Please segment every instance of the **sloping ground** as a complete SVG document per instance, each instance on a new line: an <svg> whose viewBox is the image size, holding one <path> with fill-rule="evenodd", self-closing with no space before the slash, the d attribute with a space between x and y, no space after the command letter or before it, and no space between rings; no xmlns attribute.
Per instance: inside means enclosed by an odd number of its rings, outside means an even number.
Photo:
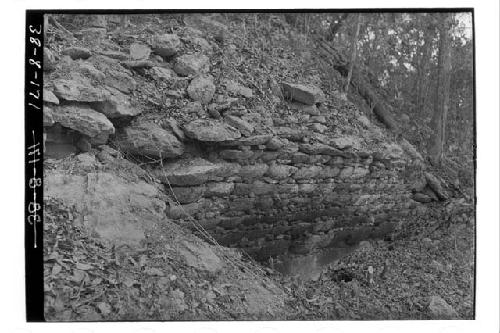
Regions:
<svg viewBox="0 0 500 333"><path fill-rule="evenodd" d="M139 179L140 172L130 173L129 164L122 160L115 161L107 154L107 162L100 162L89 154L82 154L75 158L68 158L47 167L45 178L44 263L46 319L58 321L136 320L178 320L283 319L287 317L288 309L284 304L285 292L273 281L263 275L262 269L249 262L243 262L240 255L228 249L211 246L171 222L162 215L151 213L165 208L151 198L162 197L156 185ZM105 179L106 190L96 191L91 182L94 178ZM113 229L109 220L114 220L118 225ZM105 225L107 230L100 229L100 224ZM96 237L92 230L99 233L101 237Z"/></svg>

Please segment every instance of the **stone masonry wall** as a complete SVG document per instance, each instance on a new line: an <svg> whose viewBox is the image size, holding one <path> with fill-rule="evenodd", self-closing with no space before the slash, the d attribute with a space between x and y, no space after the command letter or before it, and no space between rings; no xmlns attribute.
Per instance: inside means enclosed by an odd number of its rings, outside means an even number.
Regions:
<svg viewBox="0 0 500 333"><path fill-rule="evenodd" d="M192 158L165 164L165 169L156 171L159 178L167 185L168 193L183 205L171 205L168 214L172 219L184 219L186 213L194 217L223 245L242 248L260 259L289 252L303 254L316 248L352 245L361 240L373 237L382 237L392 231L399 217L409 214L414 203L401 175L407 163L393 152L343 151L324 144L298 144L289 142L287 146L276 149L270 136L260 135L233 142L233 146L207 145L199 149L207 158ZM252 146L246 143L261 143Z"/></svg>

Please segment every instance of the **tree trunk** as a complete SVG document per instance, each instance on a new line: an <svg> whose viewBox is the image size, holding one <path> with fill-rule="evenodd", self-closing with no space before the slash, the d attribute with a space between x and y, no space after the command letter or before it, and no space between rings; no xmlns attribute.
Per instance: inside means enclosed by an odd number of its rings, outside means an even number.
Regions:
<svg viewBox="0 0 500 333"><path fill-rule="evenodd" d="M347 96L348 90L348 89L352 76L352 74L354 67L356 59L357 51L357 45L360 27L360 22L361 14L357 14L356 19L355 33L354 33L351 44L352 50L351 52L350 65L345 86L344 92Z"/></svg>
<svg viewBox="0 0 500 333"><path fill-rule="evenodd" d="M442 14L441 21L439 28L440 37L439 46L438 71L437 88L437 98L435 99L434 112L431 125L433 132L430 139L428 151L430 162L434 165L440 165L443 155L445 140L445 132L449 103L450 74L451 72L451 36L452 14Z"/></svg>
<svg viewBox="0 0 500 333"><path fill-rule="evenodd" d="M427 74L429 69L429 65L431 57L432 45L432 39L433 41L435 30L432 22L430 17L424 24L426 26L424 30L424 44L420 47L418 65L418 70L416 88L416 97L415 102L416 111L421 113L424 112L425 104L428 88L427 80Z"/></svg>

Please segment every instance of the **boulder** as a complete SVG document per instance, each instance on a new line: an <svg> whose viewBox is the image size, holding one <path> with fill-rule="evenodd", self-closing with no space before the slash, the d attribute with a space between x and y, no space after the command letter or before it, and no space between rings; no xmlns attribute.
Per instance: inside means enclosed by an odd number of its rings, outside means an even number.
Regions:
<svg viewBox="0 0 500 333"><path fill-rule="evenodd" d="M227 123L240 131L240 132L246 136L248 136L253 133L254 129L253 125L252 125L246 121L241 118L236 116L229 115L224 118Z"/></svg>
<svg viewBox="0 0 500 333"><path fill-rule="evenodd" d="M246 87L241 85L236 82L231 80L226 80L225 84L227 91L235 95L240 95L249 98L253 97L253 94L252 89Z"/></svg>
<svg viewBox="0 0 500 333"><path fill-rule="evenodd" d="M440 320L449 319L459 319L458 313L454 310L452 306L450 305L443 299L439 296L431 296L429 301L428 310L433 318L434 319L442 319Z"/></svg>
<svg viewBox="0 0 500 333"><path fill-rule="evenodd" d="M154 222L161 221L164 217L166 207L163 196L158 188L141 180L131 181L111 173L97 173L93 172L83 175L77 175L55 170L47 170L44 180L44 198L48 200L53 199L59 200L65 205L73 208L76 212L77 224L82 225L88 228L99 236L116 244L124 244L136 246L145 239L145 231L153 226Z"/></svg>
<svg viewBox="0 0 500 333"><path fill-rule="evenodd" d="M54 122L58 123L65 127L75 130L92 138L98 138L98 141L104 143L107 139L109 135L114 134L115 130L113 124L102 114L87 106L82 106L67 105L63 106L57 106L53 108L52 115Z"/></svg>
<svg viewBox="0 0 500 333"><path fill-rule="evenodd" d="M182 160L171 163L164 164L164 168L155 172L156 174L163 183L172 185L173 186L191 186L204 184L213 176L223 168L223 166L219 164L215 164L200 158L196 158L194 159Z"/></svg>
<svg viewBox="0 0 500 333"><path fill-rule="evenodd" d="M158 125L152 122L143 122L135 121L135 122L119 131L116 136L115 143L121 150L134 154L164 158L168 158L177 157L183 154L184 150L184 146L173 133L162 128Z"/></svg>
<svg viewBox="0 0 500 333"><path fill-rule="evenodd" d="M83 102L102 102L108 99L109 93L105 90L101 88L97 88L92 85L89 79L78 75L74 75L72 79L55 79L53 82L54 89L54 93L58 98L63 99L68 101Z"/></svg>
<svg viewBox="0 0 500 333"><path fill-rule="evenodd" d="M141 60L149 58L151 51L151 49L146 45L139 43L134 43L130 45L129 49L129 53L132 60Z"/></svg>
<svg viewBox="0 0 500 333"><path fill-rule="evenodd" d="M104 84L108 86L118 90L122 93L129 94L137 88L137 84L134 78L126 71L113 70L109 69L111 70L106 71L106 74L104 78Z"/></svg>
<svg viewBox="0 0 500 333"><path fill-rule="evenodd" d="M214 273L222 269L224 264L221 260L206 243L200 242L196 242L180 241L179 251L188 265L195 268L199 270L203 270Z"/></svg>
<svg viewBox="0 0 500 333"><path fill-rule="evenodd" d="M168 68L162 67L153 67L151 70L151 72L155 78L159 79L160 80L169 80L178 76L176 74L172 69Z"/></svg>
<svg viewBox="0 0 500 333"><path fill-rule="evenodd" d="M184 125L184 132L189 138L204 142L218 142L229 141L237 139L241 137L241 133L236 129L222 122L210 119L198 119Z"/></svg>
<svg viewBox="0 0 500 333"><path fill-rule="evenodd" d="M200 75L192 80L189 85L187 89L188 94L192 100L201 102L203 104L208 104L212 99L216 89L213 81L213 77L209 75Z"/></svg>
<svg viewBox="0 0 500 333"><path fill-rule="evenodd" d="M179 126L177 122L174 118L168 118L164 120L163 121L161 126L165 129L172 132L179 140L184 141L185 139L185 135L184 133Z"/></svg>
<svg viewBox="0 0 500 333"><path fill-rule="evenodd" d="M190 39L191 43L199 47L201 50L209 53L213 51L213 49L209 42L205 39L201 37L194 37L191 40Z"/></svg>
<svg viewBox="0 0 500 333"><path fill-rule="evenodd" d="M118 118L127 117L131 117L139 115L143 111L139 108L133 107L130 102L128 97L119 91L109 88L106 100L102 102L94 103L94 106L96 110L102 113L111 119Z"/></svg>
<svg viewBox="0 0 500 333"><path fill-rule="evenodd" d="M179 38L176 34L164 34L153 37L152 46L153 52L163 57L170 57L176 54L181 46L181 42Z"/></svg>
<svg viewBox="0 0 500 333"><path fill-rule="evenodd" d="M174 66L174 70L178 75L183 76L190 76L190 75L194 76L200 74L207 73L209 70L209 59L207 56L200 54L190 54L186 55L183 55L177 58Z"/></svg>
<svg viewBox="0 0 500 333"><path fill-rule="evenodd" d="M320 88L314 86L310 86L299 84L295 84L284 82L282 84L282 88L285 98L287 98L304 104L311 105L324 101L324 95Z"/></svg>
<svg viewBox="0 0 500 333"><path fill-rule="evenodd" d="M82 59L88 59L92 54L90 50L86 48L82 47L71 47L64 49L62 52L63 55L69 55L73 60Z"/></svg>
<svg viewBox="0 0 500 333"><path fill-rule="evenodd" d="M52 91L47 89L43 89L43 102L59 105L59 100Z"/></svg>

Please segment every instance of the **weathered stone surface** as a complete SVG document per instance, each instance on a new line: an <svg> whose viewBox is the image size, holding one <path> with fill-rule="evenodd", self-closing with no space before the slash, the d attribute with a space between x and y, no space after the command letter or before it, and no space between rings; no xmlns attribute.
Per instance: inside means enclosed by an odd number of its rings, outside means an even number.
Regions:
<svg viewBox="0 0 500 333"><path fill-rule="evenodd" d="M340 137L332 139L329 142L335 147L342 150L344 149L351 148L359 148L360 146L360 142L361 138L359 138L344 136L345 137Z"/></svg>
<svg viewBox="0 0 500 333"><path fill-rule="evenodd" d="M224 118L227 123L233 127L237 129L243 134L247 136L249 136L254 130L254 126L249 123L241 118L236 116L229 115Z"/></svg>
<svg viewBox="0 0 500 333"><path fill-rule="evenodd" d="M101 88L97 88L92 86L89 80L83 77L75 75L73 79L56 79L53 81L54 89L54 93L58 98L63 99L68 101L87 102L102 102L108 99L109 93L105 90Z"/></svg>
<svg viewBox="0 0 500 333"><path fill-rule="evenodd" d="M205 191L205 186L191 186L189 187L167 187L167 194L171 195L173 199L177 201L182 204L186 204L191 203L196 201L202 197Z"/></svg>
<svg viewBox="0 0 500 333"><path fill-rule="evenodd" d="M136 122L124 128L116 134L115 144L122 150L133 154L166 158L176 157L182 155L184 151L184 145L178 140L174 134L162 128L158 125L152 122Z"/></svg>
<svg viewBox="0 0 500 333"><path fill-rule="evenodd" d="M290 175L297 171L296 167L280 164L273 163L269 168L269 169L266 174L267 175L272 178L279 180L288 178Z"/></svg>
<svg viewBox="0 0 500 333"><path fill-rule="evenodd" d="M53 112L51 108L47 106L43 106L43 126L45 127L54 125L55 123L53 116Z"/></svg>
<svg viewBox="0 0 500 333"><path fill-rule="evenodd" d="M76 70L86 76L98 81L104 80L106 79L106 75L101 71L95 68L95 66L91 63L90 62L78 61L79 62L74 62L69 66L77 66Z"/></svg>
<svg viewBox="0 0 500 333"><path fill-rule="evenodd" d="M86 48L80 47L71 47L64 49L62 52L63 55L69 55L73 60L80 59L88 59L92 54L90 50Z"/></svg>
<svg viewBox="0 0 500 333"><path fill-rule="evenodd" d="M228 195L231 194L234 189L234 183L229 183L222 182L218 183L211 183L207 184L206 189L205 196L208 197L214 196L219 197L223 197Z"/></svg>
<svg viewBox="0 0 500 333"><path fill-rule="evenodd" d="M364 177L369 174L369 169L361 167L355 167L353 170L351 177L354 178L360 178Z"/></svg>
<svg viewBox="0 0 500 333"><path fill-rule="evenodd" d="M258 164L242 166L240 170L239 171L239 175L243 178L245 179L260 178L267 172L269 168L267 164L260 163L256 163Z"/></svg>
<svg viewBox="0 0 500 333"><path fill-rule="evenodd" d="M311 159L311 155L302 153L300 152L296 152L298 153L294 153L291 158L293 164L305 164L310 163Z"/></svg>
<svg viewBox="0 0 500 333"><path fill-rule="evenodd" d="M294 173L293 178L296 179L310 179L318 176L318 174L322 171L322 167L318 166L303 166Z"/></svg>
<svg viewBox="0 0 500 333"><path fill-rule="evenodd" d="M218 271L222 269L224 265L218 256L212 251L211 247L202 242L196 242L181 241L180 244L181 245L179 250L188 265L197 269L208 271L213 273ZM184 305L179 311L183 311L188 306Z"/></svg>
<svg viewBox="0 0 500 333"><path fill-rule="evenodd" d="M458 313L454 310L452 306L450 305L443 299L439 296L431 296L429 302L428 309L430 313L434 319L442 319L440 320L449 319L458 319L459 317Z"/></svg>
<svg viewBox="0 0 500 333"><path fill-rule="evenodd" d="M319 143L316 143L312 144L303 144L299 145L299 151L303 152L304 153L312 155L316 155L321 154L334 156L337 155L342 155L341 151L331 146L325 144Z"/></svg>
<svg viewBox="0 0 500 333"><path fill-rule="evenodd" d="M280 139L276 137L272 137L266 145L266 147L267 149L275 151L280 149L284 146L284 142Z"/></svg>
<svg viewBox="0 0 500 333"><path fill-rule="evenodd" d="M104 84L108 86L116 89L125 94L129 94L137 88L137 84L134 78L126 72L122 71L114 70L108 70L104 78Z"/></svg>
<svg viewBox="0 0 500 333"><path fill-rule="evenodd" d="M51 90L45 89L43 89L43 100L44 102L58 105L59 104L59 100L54 94Z"/></svg>
<svg viewBox="0 0 500 333"><path fill-rule="evenodd" d="M336 167L333 167L325 166L320 172L318 175L319 178L333 178L339 175L340 171L340 169Z"/></svg>
<svg viewBox="0 0 500 333"><path fill-rule="evenodd" d="M207 56L200 54L188 54L190 55L185 55L178 57L175 63L174 67L174 71L179 75L183 76L196 75L206 73L209 71L209 59Z"/></svg>
<svg viewBox="0 0 500 333"><path fill-rule="evenodd" d="M98 103L94 103L95 109L105 115L109 118L114 119L112 118L131 117L136 116L140 114L142 110L131 105L128 97L117 90L112 90L110 89L106 100Z"/></svg>
<svg viewBox="0 0 500 333"><path fill-rule="evenodd" d="M155 53L163 57L169 57L175 55L178 51L181 45L181 42L179 38L176 34L165 34L163 35L155 36L152 43L152 48Z"/></svg>
<svg viewBox="0 0 500 333"><path fill-rule="evenodd" d="M251 146L264 145L268 143L271 140L272 136L271 134L264 134L262 135L256 135L244 138L241 138L235 142L239 145Z"/></svg>
<svg viewBox="0 0 500 333"><path fill-rule="evenodd" d="M101 237L118 244L138 245L145 237L145 231L155 223L163 219L165 208L164 197L156 187L140 180L130 181L110 173L90 173L84 176L67 174L57 170L48 170L44 180L44 198L60 200L69 207L73 207L76 211L77 223L81 224L95 232Z"/></svg>
<svg viewBox="0 0 500 333"><path fill-rule="evenodd" d="M55 69L57 64L57 61L53 51L45 47L44 46L43 53L43 70L46 71L51 71Z"/></svg>
<svg viewBox="0 0 500 333"><path fill-rule="evenodd" d="M199 119L189 123L184 126L184 131L186 135L190 138L200 141L205 142L220 142L233 140L237 139L241 137L241 133L236 129L219 121L213 120L203 119Z"/></svg>
<svg viewBox="0 0 500 333"><path fill-rule="evenodd" d="M240 95L249 98L253 97L253 94L252 89L246 87L241 85L234 81L230 80L226 80L225 82L226 90L235 95Z"/></svg>
<svg viewBox="0 0 500 333"><path fill-rule="evenodd" d="M177 122L174 118L167 118L169 119L165 119L162 123L162 127L167 130L170 131L176 135L179 140L184 141L185 139L185 135L184 133L179 126Z"/></svg>
<svg viewBox="0 0 500 333"><path fill-rule="evenodd" d="M156 173L165 184L169 183L176 186L191 186L204 184L213 176L223 168L224 166L220 164L215 164L200 158L194 158L196 159L182 160L172 163L165 164L163 170L160 170Z"/></svg>
<svg viewBox="0 0 500 333"><path fill-rule="evenodd" d="M304 104L311 105L324 101L324 95L320 88L313 86L308 86L300 84L295 84L284 82L282 84L282 89L286 98L300 102Z"/></svg>
<svg viewBox="0 0 500 333"><path fill-rule="evenodd" d="M75 130L92 138L96 138L98 137L103 139L103 141L107 141L107 135L114 134L115 130L113 124L102 114L86 106L80 106L66 105L64 106L58 106L53 108L52 116L55 123L59 123L63 126Z"/></svg>
<svg viewBox="0 0 500 333"><path fill-rule="evenodd" d="M301 141L306 135L303 130L287 127L277 127L276 129L276 133L279 137L289 139L287 140L296 141Z"/></svg>
<svg viewBox="0 0 500 333"><path fill-rule="evenodd" d="M320 133L324 133L328 128L328 127L322 124L316 123L314 123L310 125L310 128L314 131Z"/></svg>
<svg viewBox="0 0 500 333"><path fill-rule="evenodd" d="M129 61L122 61L121 63L125 68L132 69L137 69L150 68L154 67L154 63L152 61L146 60L131 60Z"/></svg>
<svg viewBox="0 0 500 333"><path fill-rule="evenodd" d="M228 149L220 152L220 157L227 160L244 160L248 159L253 156L253 152L249 150L244 151L240 150L232 149Z"/></svg>
<svg viewBox="0 0 500 333"><path fill-rule="evenodd" d="M276 191L276 189L275 185L265 183L259 180L257 180L253 182L255 183L249 184L239 183L235 184L235 186L234 193L238 195L247 195L251 193L253 193L257 195L260 195L272 193Z"/></svg>
<svg viewBox="0 0 500 333"><path fill-rule="evenodd" d="M128 59L128 55L125 53L118 51L107 50L105 51L101 51L99 54L103 55L112 59L120 60L124 60Z"/></svg>
<svg viewBox="0 0 500 333"><path fill-rule="evenodd" d="M210 75L200 75L192 80L189 85L187 89L188 94L193 101L198 101L204 104L208 104L212 99L215 92L216 88L213 82L213 77Z"/></svg>
<svg viewBox="0 0 500 333"><path fill-rule="evenodd" d="M141 60L149 58L151 51L151 49L146 45L139 43L134 43L130 45L129 49L129 53L132 60Z"/></svg>
<svg viewBox="0 0 500 333"><path fill-rule="evenodd" d="M169 68L159 67L153 67L151 70L153 75L157 78L161 80L169 80L178 76L176 74L172 69Z"/></svg>
<svg viewBox="0 0 500 333"><path fill-rule="evenodd" d="M323 124L327 124L327 120L325 116L324 116L318 115L320 116L311 116L309 119L310 122L314 123Z"/></svg>
<svg viewBox="0 0 500 333"><path fill-rule="evenodd" d="M213 51L213 49L209 42L205 39L201 37L193 37L190 41L195 45L202 49L201 50L209 53Z"/></svg>

